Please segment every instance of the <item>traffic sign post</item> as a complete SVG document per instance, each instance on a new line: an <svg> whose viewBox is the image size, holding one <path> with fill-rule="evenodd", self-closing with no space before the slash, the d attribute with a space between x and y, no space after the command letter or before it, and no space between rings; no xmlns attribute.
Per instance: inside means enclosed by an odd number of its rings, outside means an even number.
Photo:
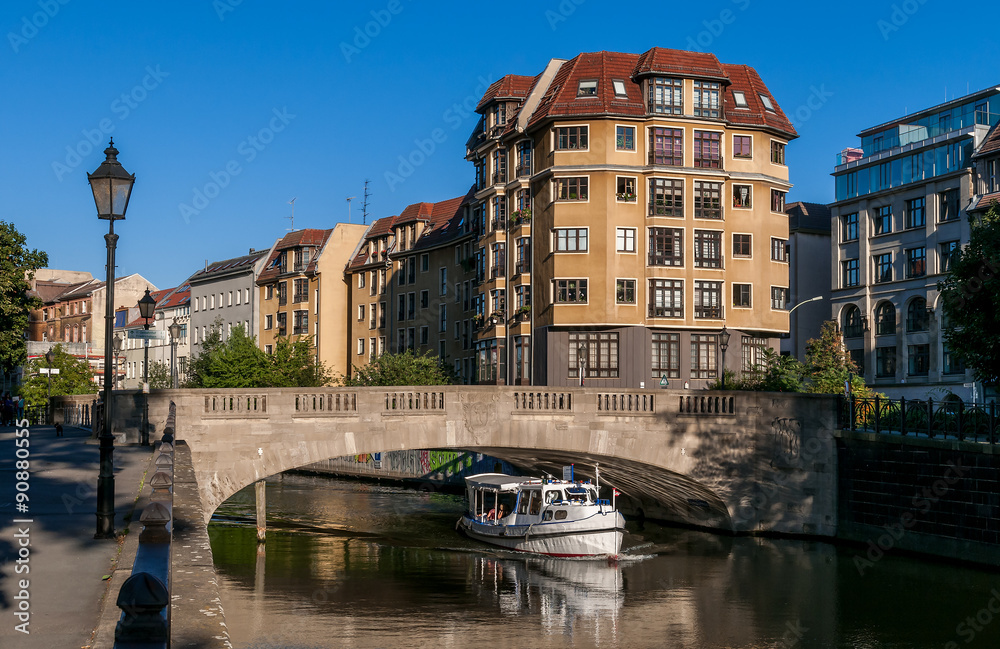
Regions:
<svg viewBox="0 0 1000 649"><path fill-rule="evenodd" d="M666 375L662 375L659 383L660 387L667 388L669 384L668 379Z"/></svg>

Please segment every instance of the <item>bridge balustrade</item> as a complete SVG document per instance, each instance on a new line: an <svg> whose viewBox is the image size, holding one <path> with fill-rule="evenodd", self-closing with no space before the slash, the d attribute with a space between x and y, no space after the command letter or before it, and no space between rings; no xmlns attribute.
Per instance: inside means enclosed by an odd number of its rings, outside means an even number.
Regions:
<svg viewBox="0 0 1000 649"><path fill-rule="evenodd" d="M410 392L385 392L385 411L440 411L445 409L444 392L430 391L414 391Z"/></svg>
<svg viewBox="0 0 1000 649"><path fill-rule="evenodd" d="M266 394L236 395L221 395L205 395L204 400L205 407L203 412L207 415L212 415L228 417L267 416L267 398Z"/></svg>
<svg viewBox="0 0 1000 649"><path fill-rule="evenodd" d="M643 393L632 394L628 393L605 393L597 395L597 408L600 413L607 414L617 413L650 414L655 414L654 395Z"/></svg>
<svg viewBox="0 0 1000 649"><path fill-rule="evenodd" d="M357 414L357 392L343 393L339 392L335 393L324 392L318 393L295 394L295 414Z"/></svg>
<svg viewBox="0 0 1000 649"><path fill-rule="evenodd" d="M528 410L539 411L573 411L573 405L572 394L561 392L527 392L515 391L513 395L514 411L524 411Z"/></svg>
<svg viewBox="0 0 1000 649"><path fill-rule="evenodd" d="M697 395L691 396L679 396L679 414L701 414L724 415L735 415L734 405L734 396L707 395Z"/></svg>

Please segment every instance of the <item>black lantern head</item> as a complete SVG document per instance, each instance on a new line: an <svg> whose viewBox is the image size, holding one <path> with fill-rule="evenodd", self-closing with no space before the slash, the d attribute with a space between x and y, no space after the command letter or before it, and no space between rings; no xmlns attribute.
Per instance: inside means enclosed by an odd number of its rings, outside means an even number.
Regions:
<svg viewBox="0 0 1000 649"><path fill-rule="evenodd" d="M138 306L140 317L147 321L153 317L156 304L156 300L152 297L148 288L147 288L143 297L138 302Z"/></svg>
<svg viewBox="0 0 1000 649"><path fill-rule="evenodd" d="M88 174L88 180L92 189L99 218L106 220L120 220L124 219L135 178L134 174L129 174L116 159L118 151L113 145L113 138L105 151L106 159L93 174Z"/></svg>

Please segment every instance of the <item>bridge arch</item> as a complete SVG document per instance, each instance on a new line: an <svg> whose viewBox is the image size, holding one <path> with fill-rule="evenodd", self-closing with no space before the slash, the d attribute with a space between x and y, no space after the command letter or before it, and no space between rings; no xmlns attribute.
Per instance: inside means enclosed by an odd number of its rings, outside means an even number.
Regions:
<svg viewBox="0 0 1000 649"><path fill-rule="evenodd" d="M242 488L263 478L330 458L363 453L418 449L464 449L504 458L530 472L557 473L562 464L575 463L583 474L599 461L602 482L616 487L642 507L648 517L736 532L835 533L836 463L833 398L808 395L674 391L604 391L597 389L533 389L451 386L428 388L355 388L164 391L151 395L150 416L154 424L165 419L168 402L177 403L176 437L188 444L206 522L219 505Z"/></svg>

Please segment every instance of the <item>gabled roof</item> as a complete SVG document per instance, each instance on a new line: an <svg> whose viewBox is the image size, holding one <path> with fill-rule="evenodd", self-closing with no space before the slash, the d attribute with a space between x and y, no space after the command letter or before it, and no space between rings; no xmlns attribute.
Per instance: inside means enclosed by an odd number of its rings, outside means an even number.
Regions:
<svg viewBox="0 0 1000 649"><path fill-rule="evenodd" d="M830 207L824 204L808 202L794 202L786 206L785 212L789 217L789 232L809 231L830 235L832 226Z"/></svg>
<svg viewBox="0 0 1000 649"><path fill-rule="evenodd" d="M476 108L477 112L481 111L487 104L496 99L505 99L512 100L525 98L534 82L535 77L509 74L503 77L489 86Z"/></svg>
<svg viewBox="0 0 1000 649"><path fill-rule="evenodd" d="M398 216L385 216L371 224L358 246L351 261L347 263L347 268L355 268L385 260L385 258L377 259L370 253L371 247L369 243L383 237L390 237L389 247L391 251L395 238L394 229Z"/></svg>
<svg viewBox="0 0 1000 649"><path fill-rule="evenodd" d="M1000 152L1000 120L990 130L978 149L974 153L972 157L977 158Z"/></svg>
<svg viewBox="0 0 1000 649"><path fill-rule="evenodd" d="M648 113L641 85L643 77L656 74L665 74L715 80L722 84L725 117L732 124L774 129L791 138L798 137L795 129L755 70L747 65L721 64L713 54L654 48L640 55L612 52L581 53L561 66L529 120L527 127L532 128L550 118L580 116L611 116L644 117ZM579 83L587 80L597 80L597 91L595 96L578 97ZM736 108L733 91L741 91L749 104L746 109ZM613 80L624 81L625 97L616 96ZM770 100L774 110L766 110L761 95Z"/></svg>
<svg viewBox="0 0 1000 649"><path fill-rule="evenodd" d="M257 279L258 285L273 280L279 275L279 269L274 267L274 263L280 256L283 251L300 247L310 247L320 249L310 255L309 263L303 271L308 274L315 272L320 253L334 229L321 230L317 229L305 229L288 233L276 244L264 268Z"/></svg>
<svg viewBox="0 0 1000 649"><path fill-rule="evenodd" d="M47 304L52 303L64 298L64 296L74 294L81 289L93 283L94 280L69 284L65 283L37 280L33 291L29 292L37 297Z"/></svg>

